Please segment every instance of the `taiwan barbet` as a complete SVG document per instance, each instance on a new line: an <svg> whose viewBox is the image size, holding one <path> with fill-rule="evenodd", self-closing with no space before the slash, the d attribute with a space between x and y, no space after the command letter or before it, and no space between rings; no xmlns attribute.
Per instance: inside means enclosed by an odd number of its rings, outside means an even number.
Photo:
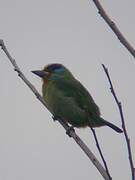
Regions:
<svg viewBox="0 0 135 180"><path fill-rule="evenodd" d="M49 110L53 115L53 116L65 121L72 125L74 127L80 128L83 127L91 127L95 128L96 127L107 126L119 133L123 132L120 128L109 122L105 120L101 117L99 108L88 91L73 75L66 67L61 64L50 64L46 66L45 66L43 70L32 71L33 73L42 78L42 91L44 100Z"/></svg>

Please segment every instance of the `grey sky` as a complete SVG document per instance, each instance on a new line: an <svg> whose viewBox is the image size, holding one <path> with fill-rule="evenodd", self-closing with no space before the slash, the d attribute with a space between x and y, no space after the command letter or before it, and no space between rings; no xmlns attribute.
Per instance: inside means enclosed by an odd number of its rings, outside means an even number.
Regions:
<svg viewBox="0 0 135 180"><path fill-rule="evenodd" d="M116 125L121 126L118 110L110 92L108 83L100 63L103 63L108 67L118 96L123 105L127 128L131 141L132 147L132 151L135 152L134 118L134 96L135 88L134 84L135 70L135 60L119 42L115 36L99 15L92 1L82 0L37 0L34 1L30 0L9 0L1 0L0 7L0 38L4 40L9 50L27 77L41 93L41 80L34 75L29 71L42 68L46 64L55 62L62 63L69 68L72 72L89 90L100 108L103 117ZM1 84L0 103L1 114L0 127L0 179L5 180L34 180L41 179L70 180L75 179L79 180L86 179L90 179L101 180L102 178L96 169L75 143L65 135L64 131L58 123L54 123L51 118L51 114L42 106L22 81L18 78L4 53L0 50L0 80ZM109 128L105 127L96 130L113 178L125 180L130 179L130 172L125 141L123 136L116 133ZM134 21L135 13L134 9L135 5L134 1L106 1L101 2L110 16L115 21L129 41L130 41L135 48L135 28ZM99 157L92 135L89 129L82 129L76 131L95 154Z"/></svg>

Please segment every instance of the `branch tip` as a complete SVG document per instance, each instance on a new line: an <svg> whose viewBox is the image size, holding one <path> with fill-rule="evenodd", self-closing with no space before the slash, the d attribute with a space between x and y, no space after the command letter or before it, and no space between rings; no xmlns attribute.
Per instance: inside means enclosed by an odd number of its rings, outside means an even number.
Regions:
<svg viewBox="0 0 135 180"><path fill-rule="evenodd" d="M113 96L115 100L119 110L121 120L122 126L122 127L124 134L127 146L128 153L129 159L130 169L131 167L132 180L135 180L134 173L134 166L132 156L131 148L129 139L126 128L125 123L125 121L122 109L122 104L118 99L114 90L112 82L108 71L105 70L107 69L103 67L106 67L102 65L108 80L110 85L110 89Z"/></svg>
<svg viewBox="0 0 135 180"><path fill-rule="evenodd" d="M135 50L134 48L128 41L121 32L119 28L117 26L111 19L106 12L102 6L99 0L93 0L94 3L98 11L98 12L101 16L111 29L118 38L123 46L125 46L125 48L129 51L131 55L135 58Z"/></svg>

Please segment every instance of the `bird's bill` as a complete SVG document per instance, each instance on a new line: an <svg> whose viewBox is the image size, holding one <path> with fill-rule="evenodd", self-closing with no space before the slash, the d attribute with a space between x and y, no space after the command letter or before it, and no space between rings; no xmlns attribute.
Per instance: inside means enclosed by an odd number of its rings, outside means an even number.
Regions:
<svg viewBox="0 0 135 180"><path fill-rule="evenodd" d="M42 70L37 70L35 71L30 71L33 73L42 78L47 77L49 74L50 73Z"/></svg>

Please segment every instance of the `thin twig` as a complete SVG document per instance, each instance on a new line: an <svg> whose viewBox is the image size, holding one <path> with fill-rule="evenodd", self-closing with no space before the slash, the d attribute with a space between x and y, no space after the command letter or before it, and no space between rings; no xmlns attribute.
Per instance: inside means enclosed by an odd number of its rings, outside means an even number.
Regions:
<svg viewBox="0 0 135 180"><path fill-rule="evenodd" d="M108 70L103 63L102 66L105 72L108 79L110 85L110 89L113 96L117 104L120 114L122 125L123 130L125 137L126 142L128 151L129 160L132 176L132 180L135 180L134 167L132 157L131 147L130 144L130 140L128 136L125 124L124 115L123 116L122 105L120 101L119 101L114 90L112 82L110 78Z"/></svg>
<svg viewBox="0 0 135 180"><path fill-rule="evenodd" d="M93 0L94 3L97 8L99 13L101 16L112 30L120 41L132 55L135 59L135 49L133 47L127 40L121 32L117 26L110 18L107 14L106 12L98 0Z"/></svg>
<svg viewBox="0 0 135 180"><path fill-rule="evenodd" d="M100 163L95 156L90 150L87 146L80 138L76 133L75 130L69 127L68 124L63 121L59 119L58 120L59 122L68 133L67 134L74 139L76 143L77 143L87 156L92 162L98 170L105 180L110 180L107 173L106 172L106 171L102 165ZM14 68L14 69L18 74L18 76L22 79L35 95L42 104L48 109L48 108L44 100L41 95L40 95L36 89L27 79L22 72L18 66L16 62L12 57L8 51L5 45L3 40L0 40L0 45L2 49L5 53L12 64Z"/></svg>
<svg viewBox="0 0 135 180"><path fill-rule="evenodd" d="M92 131L96 144L98 150L102 160L107 173L110 179L111 180L112 180L112 178L109 172L109 170L107 166L107 164L103 155L102 151L100 147L96 133L94 128L90 127Z"/></svg>

